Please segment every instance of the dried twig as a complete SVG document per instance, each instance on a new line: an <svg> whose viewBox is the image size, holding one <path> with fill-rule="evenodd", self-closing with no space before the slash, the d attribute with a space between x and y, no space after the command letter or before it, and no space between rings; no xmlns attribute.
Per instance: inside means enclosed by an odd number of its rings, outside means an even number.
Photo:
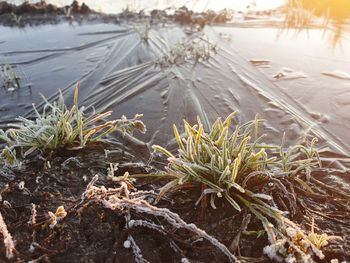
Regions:
<svg viewBox="0 0 350 263"><path fill-rule="evenodd" d="M6 257L9 259L13 258L15 250L15 246L12 237L7 228L7 226L5 222L1 213L0 214L0 233L2 234L4 241L3 240L6 250Z"/></svg>

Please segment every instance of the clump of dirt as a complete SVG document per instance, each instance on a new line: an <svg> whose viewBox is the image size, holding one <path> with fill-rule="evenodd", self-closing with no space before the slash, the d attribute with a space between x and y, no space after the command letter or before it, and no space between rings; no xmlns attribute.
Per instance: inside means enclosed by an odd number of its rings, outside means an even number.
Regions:
<svg viewBox="0 0 350 263"><path fill-rule="evenodd" d="M2 183L0 211L15 242L16 251L13 262L35 260L40 262L134 262L134 251L124 244L130 234L135 239L141 250L144 257L151 262L181 262L182 258L188 257L199 262L210 262L214 259L219 262L227 262L227 257L207 243L199 241L198 244L192 244L195 240L193 235L184 230L175 230L170 228L165 235L147 228L126 229L126 214L118 214L95 203L80 204L86 187L95 174L99 174L99 180L96 184L108 188L116 188L120 184L107 178L109 162L119 163L119 167L113 176L122 176L127 170L132 174L145 174L152 171L151 167L141 164L130 163L131 156L119 152L111 154L106 158L103 150L96 148L90 148L80 152L64 152L56 153L46 160L36 159L25 165L25 169L14 170L12 175L9 170L2 170L4 174L11 174L7 177L1 177ZM134 185L135 189L141 189L147 191L156 191L164 182L158 180L140 179ZM62 205L67 215L53 226L50 216ZM0 237L0 261L7 261L4 244ZM145 215L133 214L133 219L145 220ZM154 222L162 222L161 218L153 218ZM172 203L166 202L165 206L170 207ZM33 208L35 216L33 225Z"/></svg>

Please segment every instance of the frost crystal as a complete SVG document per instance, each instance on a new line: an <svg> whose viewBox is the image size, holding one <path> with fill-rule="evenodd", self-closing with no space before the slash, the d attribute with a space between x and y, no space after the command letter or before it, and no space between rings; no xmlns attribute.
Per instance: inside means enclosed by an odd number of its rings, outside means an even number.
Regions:
<svg viewBox="0 0 350 263"><path fill-rule="evenodd" d="M293 238L297 235L297 231L293 228L290 227L286 228L286 233L289 237Z"/></svg>
<svg viewBox="0 0 350 263"><path fill-rule="evenodd" d="M125 240L123 244L124 248L129 249L131 246L131 242L128 240L126 240L126 242Z"/></svg>
<svg viewBox="0 0 350 263"><path fill-rule="evenodd" d="M24 190L25 182L23 181L21 181L18 185L19 190L23 191Z"/></svg>

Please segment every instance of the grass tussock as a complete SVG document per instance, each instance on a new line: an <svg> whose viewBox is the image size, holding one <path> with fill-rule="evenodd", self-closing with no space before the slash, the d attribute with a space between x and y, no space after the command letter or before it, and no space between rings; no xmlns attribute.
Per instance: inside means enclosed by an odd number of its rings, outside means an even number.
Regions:
<svg viewBox="0 0 350 263"><path fill-rule="evenodd" d="M36 115L34 120L21 117L17 118L18 124L11 124L11 128L5 131L0 129L0 140L7 144L0 154L0 158L6 165L14 165L18 164L17 158L19 155L24 158L33 152L38 150L42 152L53 150L63 147L70 149L79 149L84 147L88 144L100 141L109 134L116 131L120 131L124 133L131 133L136 129L145 132L145 126L140 119L143 115L137 115L132 119L127 119L124 115L121 119L106 121L104 119L111 115L111 111L99 114L94 112L90 114L85 113L85 108L78 105L78 85L75 86L74 105L69 109L65 104L62 93L57 101L51 103L43 97L46 103L40 113L33 104Z"/></svg>
<svg viewBox="0 0 350 263"><path fill-rule="evenodd" d="M271 245L267 246L264 251L270 258L279 261L286 259L307 262L312 258L324 259L324 255L320 249L325 243L321 245L315 241L319 235L310 236L297 225L288 219L286 212L280 210L274 201L274 195L286 199L292 212L295 201L295 197L287 190L290 185L296 184L307 188L307 182L312 168L320 165L318 153L314 147L316 139L305 145L297 145L289 148L273 146L262 143L263 135L259 137L259 124L264 120L256 119L247 123L233 127L232 122L235 112L223 121L219 118L207 132L199 119L196 125L192 126L184 120L185 135L181 136L174 124L174 132L178 147L178 153L174 155L162 147L157 145L153 146L155 151L163 153L168 157L167 175L175 178L161 189L158 200L168 191L189 184L198 184L203 190L197 204L209 197L211 208L216 209L215 203L217 199L224 199L238 211L247 210L259 219ZM275 190L270 190L272 185Z"/></svg>
<svg viewBox="0 0 350 263"><path fill-rule="evenodd" d="M187 61L192 61L195 65L200 62L209 60L212 57L218 53L218 47L214 44L213 44L208 41L201 39L197 39L187 43L179 43L175 45L172 49L157 61L156 63L162 67L169 67L173 65L178 65L183 63Z"/></svg>

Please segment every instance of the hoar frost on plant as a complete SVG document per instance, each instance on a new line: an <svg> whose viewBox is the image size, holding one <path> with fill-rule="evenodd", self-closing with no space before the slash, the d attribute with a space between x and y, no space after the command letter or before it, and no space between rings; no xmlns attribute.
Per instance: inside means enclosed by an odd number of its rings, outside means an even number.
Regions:
<svg viewBox="0 0 350 263"><path fill-rule="evenodd" d="M6 258L10 259L13 258L15 250L15 246L12 237L7 228L7 226L5 222L1 213L0 214L0 233L2 234L3 238L3 242L5 246L6 250Z"/></svg>
<svg viewBox="0 0 350 263"><path fill-rule="evenodd" d="M145 260L143 257L142 252L140 248L137 244L133 237L130 235L129 234L127 241L131 242L130 243L130 246L132 249L136 263L147 263L150 261Z"/></svg>
<svg viewBox="0 0 350 263"><path fill-rule="evenodd" d="M93 184L99 179L98 178L97 174L88 185L85 191L82 195L80 204L93 203L100 203L104 208L109 209L118 213L130 215L135 213L138 214L144 214L153 216L164 219L167 222L173 227L180 229L185 229L195 234L200 238L202 238L207 241L220 250L223 254L227 256L230 262L237 262L236 257L229 251L227 247L211 236L193 224L188 224L184 221L176 214L165 208L160 208L153 206L143 199L145 195L138 196L135 194L130 192L127 185L124 181L119 182L121 187L117 188L111 188L107 189L104 187L97 187ZM131 227L138 226L143 226L162 232L163 228L149 221L141 220L131 220L127 217ZM127 239L131 242L131 246L137 251L137 246L132 237ZM135 260L137 260L136 255L135 256Z"/></svg>
<svg viewBox="0 0 350 263"><path fill-rule="evenodd" d="M131 242L129 240L125 240L123 244L124 248L129 249L131 246Z"/></svg>
<svg viewBox="0 0 350 263"><path fill-rule="evenodd" d="M287 241L285 240L278 240L273 244L266 246L263 250L264 254L268 256L270 259L275 260L278 262L282 262L283 261L283 257L280 256L280 254L284 255L287 251L286 250L285 245Z"/></svg>

